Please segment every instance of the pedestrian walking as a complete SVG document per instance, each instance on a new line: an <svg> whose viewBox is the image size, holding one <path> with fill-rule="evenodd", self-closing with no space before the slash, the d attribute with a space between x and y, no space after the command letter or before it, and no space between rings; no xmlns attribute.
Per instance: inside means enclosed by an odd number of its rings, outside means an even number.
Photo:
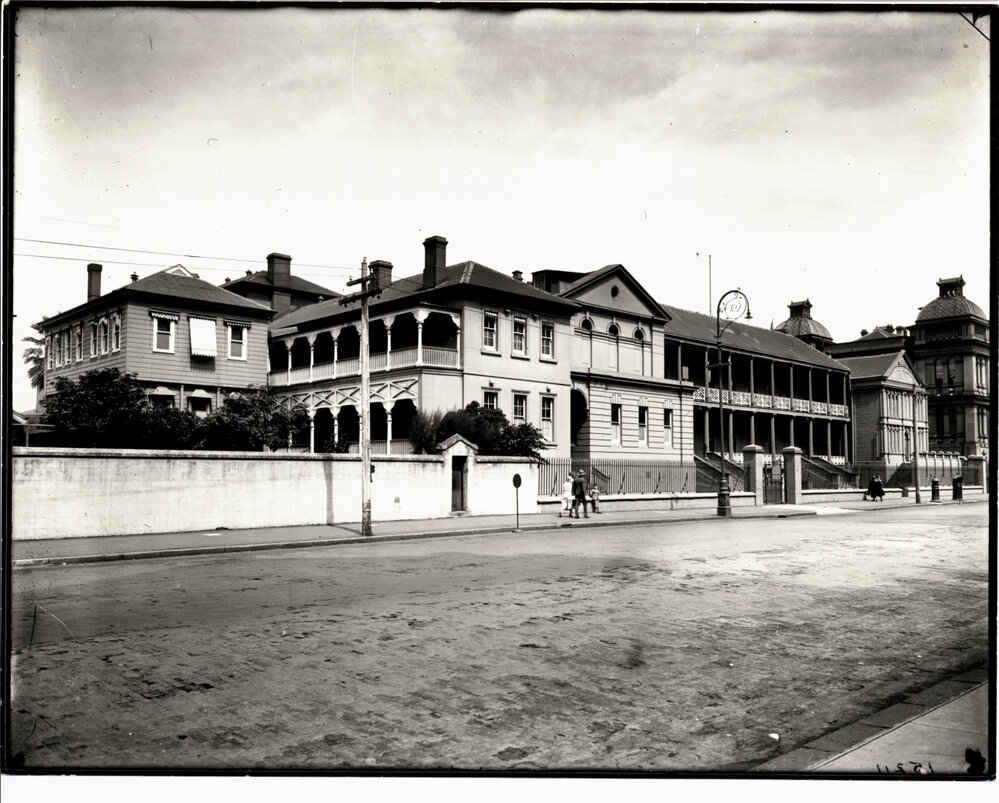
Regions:
<svg viewBox="0 0 999 803"><path fill-rule="evenodd" d="M588 518L586 498L586 484L584 478L584 472L580 469L572 485L573 502L570 516L571 518L573 513L578 520L579 514L578 509L580 505L582 506L584 517Z"/></svg>
<svg viewBox="0 0 999 803"><path fill-rule="evenodd" d="M594 484L590 492L590 497L592 509L594 513L600 513L599 504L600 489L598 485Z"/></svg>
<svg viewBox="0 0 999 803"><path fill-rule="evenodd" d="M883 483L879 475L875 475L868 484L867 494L873 502L878 502L883 501L884 493Z"/></svg>
<svg viewBox="0 0 999 803"><path fill-rule="evenodd" d="M559 515L560 519L563 512L571 516L571 508L573 496L573 477L569 474L562 486L561 505Z"/></svg>

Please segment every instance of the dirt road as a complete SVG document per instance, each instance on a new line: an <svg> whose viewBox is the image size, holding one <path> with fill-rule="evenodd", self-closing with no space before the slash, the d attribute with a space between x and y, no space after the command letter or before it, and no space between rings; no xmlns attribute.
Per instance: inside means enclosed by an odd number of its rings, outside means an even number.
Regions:
<svg viewBox="0 0 999 803"><path fill-rule="evenodd" d="M970 505L760 521L713 521L652 528L604 528L202 557L17 569L13 575L12 750L27 767L155 769L503 769L721 771L753 766L988 657L987 505Z"/></svg>

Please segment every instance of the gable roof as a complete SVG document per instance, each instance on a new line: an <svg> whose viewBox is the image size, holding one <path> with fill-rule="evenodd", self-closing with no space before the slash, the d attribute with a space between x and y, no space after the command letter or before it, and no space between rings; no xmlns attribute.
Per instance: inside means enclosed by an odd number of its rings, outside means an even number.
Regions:
<svg viewBox="0 0 999 803"><path fill-rule="evenodd" d="M560 294L563 298L577 298L587 290L602 282L608 277L617 273L630 288L648 307L653 315L668 321L670 316L664 306L654 299L622 264L610 264L584 275Z"/></svg>
<svg viewBox="0 0 999 803"><path fill-rule="evenodd" d="M494 303L506 301L568 315L579 308L577 304L518 280L473 261L467 261L443 268L441 279L431 288L423 288L423 274L401 278L394 281L371 301L369 309L373 315L399 307L420 303L439 305L470 297L485 297ZM292 310L275 320L284 328L304 325L337 316L354 317L360 310L359 300L341 304L338 298Z"/></svg>
<svg viewBox="0 0 999 803"><path fill-rule="evenodd" d="M893 353L841 358L840 362L850 370L851 380L880 379L888 377L894 369L900 365L904 365L919 379L919 375L903 349Z"/></svg>
<svg viewBox="0 0 999 803"><path fill-rule="evenodd" d="M327 298L337 298L342 295L338 292L301 278L291 273L286 278L288 289L294 292L314 296L323 296ZM267 270L255 271L227 282L222 286L227 290L239 285L247 285L255 287L261 287L269 290L273 289L273 284L268 277Z"/></svg>
<svg viewBox="0 0 999 803"><path fill-rule="evenodd" d="M722 334L721 342L723 347L744 352L770 356L781 360L816 366L845 372L846 367L840 362L791 335L735 321ZM667 305L662 305L672 319L665 325L666 338L672 336L714 345L716 341L716 317Z"/></svg>
<svg viewBox="0 0 999 803"><path fill-rule="evenodd" d="M175 306L186 303L199 308L212 307L224 308L259 317L269 317L272 313L269 307L242 297L199 278L196 274L181 265L176 265L130 283L111 292L47 319L42 322L46 329L71 317L76 317L90 308L102 307L114 302L130 298L154 300Z"/></svg>

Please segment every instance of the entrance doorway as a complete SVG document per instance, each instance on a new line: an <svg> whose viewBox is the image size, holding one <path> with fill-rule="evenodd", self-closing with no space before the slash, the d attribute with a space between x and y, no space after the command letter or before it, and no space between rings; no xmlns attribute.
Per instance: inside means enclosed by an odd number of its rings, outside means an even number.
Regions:
<svg viewBox="0 0 999 803"><path fill-rule="evenodd" d="M467 510L466 498L467 496L467 456L452 456L452 504L451 508L452 512L463 512Z"/></svg>

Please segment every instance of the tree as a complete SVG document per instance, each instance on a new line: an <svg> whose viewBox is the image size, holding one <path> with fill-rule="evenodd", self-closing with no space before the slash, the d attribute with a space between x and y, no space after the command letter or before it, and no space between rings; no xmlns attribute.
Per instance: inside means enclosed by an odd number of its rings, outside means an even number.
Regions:
<svg viewBox="0 0 999 803"><path fill-rule="evenodd" d="M440 440L438 436L443 415L440 411L434 411L430 413L425 413L418 409L411 418L410 433L410 439L415 454L432 454L436 453L436 447Z"/></svg>
<svg viewBox="0 0 999 803"><path fill-rule="evenodd" d="M235 392L228 395L220 408L201 420L197 435L197 448L218 450L259 451L266 447L276 449L287 445L289 435L301 437L308 429L308 415L301 405L289 409L279 401L269 388L256 388L243 392Z"/></svg>
<svg viewBox="0 0 999 803"><path fill-rule="evenodd" d="M56 379L53 393L46 396L44 422L54 427L54 439L62 445L89 447L132 448L141 446L146 429L147 397L133 374L122 374L117 368L91 370L83 374L74 382L64 377Z"/></svg>
<svg viewBox="0 0 999 803"><path fill-rule="evenodd" d="M427 414L419 412L414 416L410 438L416 454L436 452L436 445L454 434L458 434L475 444L480 455L506 455L539 458L545 441L541 431L530 424L511 425L502 411L494 408L486 408L473 401L463 409L452 410L442 414L438 412Z"/></svg>
<svg viewBox="0 0 999 803"><path fill-rule="evenodd" d="M142 433L140 443L142 448L157 449L191 449L197 440L200 421L194 413L173 407L167 407L149 403L146 408Z"/></svg>
<svg viewBox="0 0 999 803"><path fill-rule="evenodd" d="M23 338L23 342L30 344L23 352L22 357L28 368L28 375L32 389L41 390L44 386L45 358L43 330L40 323L34 323L31 328L36 331L39 336L29 336Z"/></svg>

